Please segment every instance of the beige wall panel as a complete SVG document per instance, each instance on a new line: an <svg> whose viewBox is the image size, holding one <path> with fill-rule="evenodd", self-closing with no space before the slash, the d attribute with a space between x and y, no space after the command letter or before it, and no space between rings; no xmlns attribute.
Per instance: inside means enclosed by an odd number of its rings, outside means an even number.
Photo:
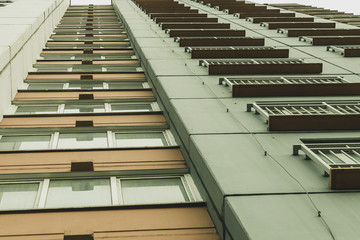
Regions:
<svg viewBox="0 0 360 240"><path fill-rule="evenodd" d="M25 235L19 236L6 236L0 237L0 240L63 240L64 236L64 234L55 234L53 235L35 235L29 236Z"/></svg>
<svg viewBox="0 0 360 240"><path fill-rule="evenodd" d="M83 92L27 92L21 92L16 94L15 99L16 101L37 100L79 100L79 94L85 93ZM94 99L131 99L154 98L153 92L149 91L115 91L93 92L89 91L88 93L94 93Z"/></svg>
<svg viewBox="0 0 360 240"><path fill-rule="evenodd" d="M63 116L65 115L50 117L7 117L2 120L0 124L0 128L33 128L56 127L76 127L76 121L93 121L94 127L101 126L157 126L166 125L166 120L162 114L151 114L149 115L116 115L94 116Z"/></svg>
<svg viewBox="0 0 360 240"><path fill-rule="evenodd" d="M186 165L182 155L179 149L141 149L139 150L88 151L42 152L37 152L23 153L19 152L13 153L6 153L0 154L0 173L21 173L44 172L66 172L70 171L70 165L72 161L92 161L94 164L94 171L119 170L152 169L177 168L186 168Z"/></svg>
<svg viewBox="0 0 360 240"><path fill-rule="evenodd" d="M97 233L114 232L118 231L165 230L198 229L213 228L214 226L208 214L206 207L189 207L185 208L172 208L150 209L132 209L93 211L50 212L38 213L0 214L0 225L2 229L0 236L11 236L31 234L39 234L43 233L50 234L58 234L66 232L73 234L79 234L92 232Z"/></svg>
<svg viewBox="0 0 360 240"><path fill-rule="evenodd" d="M187 240L218 240L219 238L214 228L203 228L201 229L193 229L171 230L170 229L166 230L140 231L134 232L126 232L104 233L94 233L94 239L97 240L103 239L110 240L182 240L186 239Z"/></svg>

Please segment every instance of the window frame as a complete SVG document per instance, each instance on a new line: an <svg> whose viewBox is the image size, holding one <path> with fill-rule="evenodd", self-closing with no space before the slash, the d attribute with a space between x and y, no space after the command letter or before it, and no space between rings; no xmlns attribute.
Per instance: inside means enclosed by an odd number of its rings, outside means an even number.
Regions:
<svg viewBox="0 0 360 240"><path fill-rule="evenodd" d="M23 105L19 104L15 105L11 105L11 107L8 114L11 115L28 115L47 114L75 114L73 113L66 113L65 111L66 105L79 106L89 106L89 104L80 104L75 102L73 103L67 103L51 104L45 105L47 104L28 104L30 105L25 104ZM115 113L119 111L112 111L112 105L149 105L151 109L150 111L139 111L131 110L127 112L150 112L161 111L161 110L157 102L113 102L109 103L103 102L94 102L93 105L104 105L105 113ZM46 113L24 114L18 114L16 113L17 111L20 106L23 107L44 107L55 106L59 107L56 113ZM126 112L128 111L123 111ZM88 112L91 113L93 112Z"/></svg>
<svg viewBox="0 0 360 240"><path fill-rule="evenodd" d="M48 148L42 149L37 149L15 150L0 150L5 152L22 151L35 151L54 150L59 149L63 150L84 149L90 149L82 147L76 148L58 148L59 139L61 134L67 134L82 133L86 134L101 133L105 133L106 135L107 147L101 149L115 148L119 149L136 148L159 147L175 146L179 145L176 142L174 137L169 129L152 129L150 130L116 130L108 131L104 130L90 131L82 131L78 132L74 131L56 131L52 132L28 133L0 133L0 142L3 136L50 136L49 145L48 143ZM115 135L117 133L122 133L120 132L129 133L143 133L150 132L148 133L157 132L161 132L164 136L166 144L157 146L136 146L120 147L116 146Z"/></svg>
<svg viewBox="0 0 360 240"><path fill-rule="evenodd" d="M70 84L80 84L82 83L70 82L65 82L67 83L61 82L51 82L53 83L43 82L44 83L34 82L33 83L29 82L31 83L26 83L22 84L19 88L21 90L30 90L28 91L37 90L84 90L86 89L76 88L71 88ZM118 82L114 82L104 81L100 83L104 86L101 88L94 88L90 89L90 88L87 90L107 90L112 89L110 90L123 89L147 89L151 88L148 82L144 81L128 82L124 81ZM30 85L31 84L40 85L44 84L49 85L58 85L62 84L63 85L62 89L50 89L46 88L38 89L28 89ZM142 88L111 88L110 89L109 84L138 84L142 86ZM92 83L85 83L88 84L100 84L95 82L94 82Z"/></svg>
<svg viewBox="0 0 360 240"><path fill-rule="evenodd" d="M116 175L91 177L69 177L33 179L25 180L16 180L10 181L8 180L0 181L0 185L13 184L18 184L39 183L39 187L37 193L34 203L34 208L25 208L28 209L58 209L75 208L73 207L55 207L47 208L45 207L48 196L51 181L72 180L74 181L79 180L85 180L108 179L109 181L110 205L101 205L106 207L117 206L129 206L134 205L138 206L149 205L177 204L180 204L184 202L153 203L139 204L124 204L121 195L121 181L125 180L148 179L170 179L168 178L180 179L181 184L185 191L186 196L188 200L184 203L191 202L198 202L203 201L199 191L196 186L190 174L186 173L187 174L164 174L160 176L158 175L136 175L122 176ZM22 208L20 209L1 209L0 211L19 210L26 210ZM92 206L81 206L81 208L86 207L94 207Z"/></svg>

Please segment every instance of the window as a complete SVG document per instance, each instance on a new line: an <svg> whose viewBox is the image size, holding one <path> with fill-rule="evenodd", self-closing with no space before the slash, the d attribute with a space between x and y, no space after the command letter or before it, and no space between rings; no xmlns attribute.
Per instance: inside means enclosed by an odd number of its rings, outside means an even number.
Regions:
<svg viewBox="0 0 360 240"><path fill-rule="evenodd" d="M109 83L108 86L109 89L136 89L147 88L142 84L144 83Z"/></svg>
<svg viewBox="0 0 360 240"><path fill-rule="evenodd" d="M53 149L77 149L100 148L117 148L140 147L153 147L172 146L176 145L174 138L169 130L159 131L154 130L152 131L118 131L96 132L78 132L74 133L68 132L55 132L42 135L25 135L27 134L19 135L4 135L0 136L0 151L36 150Z"/></svg>
<svg viewBox="0 0 360 240"><path fill-rule="evenodd" d="M182 183L180 178L152 178L148 179L127 179L121 181L121 192L122 200L124 204L143 204L158 203L181 202L185 202L189 201L184 187Z"/></svg>
<svg viewBox="0 0 360 240"><path fill-rule="evenodd" d="M25 135L1 136L0 141L0 150L3 151L11 151L22 150L43 149L50 149L50 144L51 136L50 134L48 135Z"/></svg>
<svg viewBox="0 0 360 240"><path fill-rule="evenodd" d="M29 83L27 87L28 90L59 90L64 88L64 84L60 83Z"/></svg>
<svg viewBox="0 0 360 240"><path fill-rule="evenodd" d="M25 183L8 183L0 184L0 210L9 209L30 209L35 207L36 202L40 184L39 182L27 182L29 183L23 182Z"/></svg>
<svg viewBox="0 0 360 240"><path fill-rule="evenodd" d="M24 84L22 88L22 89L33 90L61 90L63 89L80 90L105 89L137 89L150 88L150 85L146 82L108 82L88 83L83 82L81 83L32 83Z"/></svg>
<svg viewBox="0 0 360 240"><path fill-rule="evenodd" d="M104 89L104 85L101 83L92 83L88 84L80 83L71 83L69 84L67 89L86 89L84 90L89 89Z"/></svg>
<svg viewBox="0 0 360 240"><path fill-rule="evenodd" d="M122 205L151 204L178 203L198 201L202 200L190 175L187 174L178 176L144 177L140 176L132 177L118 177L114 176L103 178L97 178L89 179L85 178L69 179L46 179L34 181L12 182L0 182L0 210L22 209L45 208L61 208L84 207L99 206Z"/></svg>
<svg viewBox="0 0 360 240"><path fill-rule="evenodd" d="M105 112L105 107L104 103L103 105L68 105L66 104L64 109L64 113L80 113Z"/></svg>
<svg viewBox="0 0 360 240"><path fill-rule="evenodd" d="M111 112L142 112L151 111L153 110L153 106L150 104L117 104L113 103L115 104L111 104Z"/></svg>
<svg viewBox="0 0 360 240"><path fill-rule="evenodd" d="M48 114L79 113L88 113L111 112L139 112L160 111L159 105L155 102L133 103L97 103L94 100L94 104L79 104L75 103L71 104L44 105L21 105L13 106L14 111L10 112L17 115L24 114Z"/></svg>
<svg viewBox="0 0 360 240"><path fill-rule="evenodd" d="M111 205L110 183L110 179L86 179L82 180L58 180L50 181L49 189L47 195L45 206L47 208L52 208L75 207L98 206L104 206Z"/></svg>
<svg viewBox="0 0 360 240"><path fill-rule="evenodd" d="M58 150L59 149L66 149L85 148L104 148L108 147L107 134L105 133L60 133L57 145Z"/></svg>
<svg viewBox="0 0 360 240"><path fill-rule="evenodd" d="M58 113L59 106L57 105L44 105L40 106L18 106L15 112L15 114L53 114Z"/></svg>
<svg viewBox="0 0 360 240"><path fill-rule="evenodd" d="M125 132L121 133L115 133L115 143L117 147L140 147L144 146L148 147L153 146L164 146L168 145L165 136L163 132Z"/></svg>

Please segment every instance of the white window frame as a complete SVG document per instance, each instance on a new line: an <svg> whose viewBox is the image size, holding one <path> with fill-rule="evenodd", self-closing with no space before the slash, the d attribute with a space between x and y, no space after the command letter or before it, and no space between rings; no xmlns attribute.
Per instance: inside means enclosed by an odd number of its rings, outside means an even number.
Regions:
<svg viewBox="0 0 360 240"><path fill-rule="evenodd" d="M105 133L107 136L107 145L109 146L103 149L112 148L133 148L131 147L120 147L116 146L116 143L115 134L120 133L154 133L152 132L157 133L161 132L164 136L166 143L165 145L157 146L150 146L153 147L160 147L173 146L177 146L177 144L174 137L169 129L165 129L167 130L141 130L143 131L138 130L132 131L128 130L124 131L100 131L84 132L80 132L86 134L101 133ZM27 149L27 151L32 150L40 150L59 149L58 147L59 137L60 139L60 134L74 133L76 132L61 132L55 131L57 132L50 132L35 134L4 134L0 135L0 140L1 140L3 136L33 136L50 136L49 145L48 143L48 148L44 149ZM133 146L136 148L146 147L148 146ZM86 148L78 148L81 149L88 149Z"/></svg>
<svg viewBox="0 0 360 240"><path fill-rule="evenodd" d="M108 177L86 178L52 178L54 179L47 178L39 180L33 180L11 181L0 181L0 185L13 184L20 184L39 183L39 186L35 200L34 207L30 209L45 209L46 203L51 181L72 180L74 181L79 180L87 179L91 180L102 179L108 179L109 181L111 204L105 206L123 206L127 205L123 203L123 199L121 191L121 181L123 180L160 179L179 178L185 190L186 196L189 200L184 202L198 202L203 200L190 174L185 174L183 175L172 175L150 176L112 176ZM176 203L180 202L170 202L168 203L160 203L138 204L139 205L167 204ZM0 211L14 210L12 209L5 209ZM136 205L134 204L127 204L130 205Z"/></svg>
<svg viewBox="0 0 360 240"><path fill-rule="evenodd" d="M52 114L66 114L65 111L65 106L68 105L83 106L80 104L76 103L56 104L51 104L47 105L38 103L40 104L18 105L11 105L11 106L8 113L10 115L16 115L16 112L19 106L24 107L42 107L57 106L58 108L57 112ZM138 105L147 104L151 107L151 111L161 111L161 110L157 102L140 102L126 103L122 102L116 103L117 102L111 103L105 103L101 102L97 103L96 102L92 105L104 105L105 111L106 112L113 112L112 109L112 104L134 105ZM130 111L132 112L136 112L137 111ZM139 111L137 112L142 112L143 111ZM89 106L88 104L85 106ZM31 115L35 115L37 114L33 114Z"/></svg>

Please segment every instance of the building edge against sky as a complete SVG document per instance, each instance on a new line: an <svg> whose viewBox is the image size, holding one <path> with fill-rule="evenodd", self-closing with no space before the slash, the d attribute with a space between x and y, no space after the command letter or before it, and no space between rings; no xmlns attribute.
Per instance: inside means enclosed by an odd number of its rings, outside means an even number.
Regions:
<svg viewBox="0 0 360 240"><path fill-rule="evenodd" d="M219 76L209 75L207 69L199 65L199 60L194 59L157 24L131 1L123 0L114 0L113 5L126 26L135 50L156 94L177 142L181 143L181 149L191 173L207 205L210 214L220 236L225 239L353 239L359 234L357 213L360 209L358 204L360 195L357 189L337 191L329 188L329 178L325 176L315 161L304 161L304 154L300 152L301 156L293 155L293 147L324 140L357 143L359 137L358 130L339 129L335 131L331 129L269 131L266 122L276 121L261 115L255 115L253 109L261 110L261 101L288 103L294 101L329 102L360 101L357 96L334 95L318 96L284 96L232 98L232 94L229 89L219 84L219 77L231 78L235 76L226 74ZM45 1L35 1L38 7L26 17L7 12L8 16L0 14L1 31L9 33L7 40L0 45L1 88L3 92L1 101L2 113L11 111L10 102L23 82L53 29L70 3L63 1ZM186 0L181 2L218 19L222 23L230 23L233 29L246 30L246 36L257 38L265 38L265 46L274 46L278 49L289 49L291 59L304 59L310 63L323 63L322 74L291 74L285 76L299 78L306 76L327 78L341 76L351 83L360 83L358 58L346 58L341 55L326 50L326 46L314 46L295 37L288 37L281 33L198 3ZM31 2L15 1L13 9L28 8ZM284 77L284 74L261 75L250 74L241 77ZM336 28L357 29L357 27L336 22ZM318 22L328 23L333 21L316 18ZM9 17L14 26L9 27ZM12 89L11 94L4 89Z"/></svg>

